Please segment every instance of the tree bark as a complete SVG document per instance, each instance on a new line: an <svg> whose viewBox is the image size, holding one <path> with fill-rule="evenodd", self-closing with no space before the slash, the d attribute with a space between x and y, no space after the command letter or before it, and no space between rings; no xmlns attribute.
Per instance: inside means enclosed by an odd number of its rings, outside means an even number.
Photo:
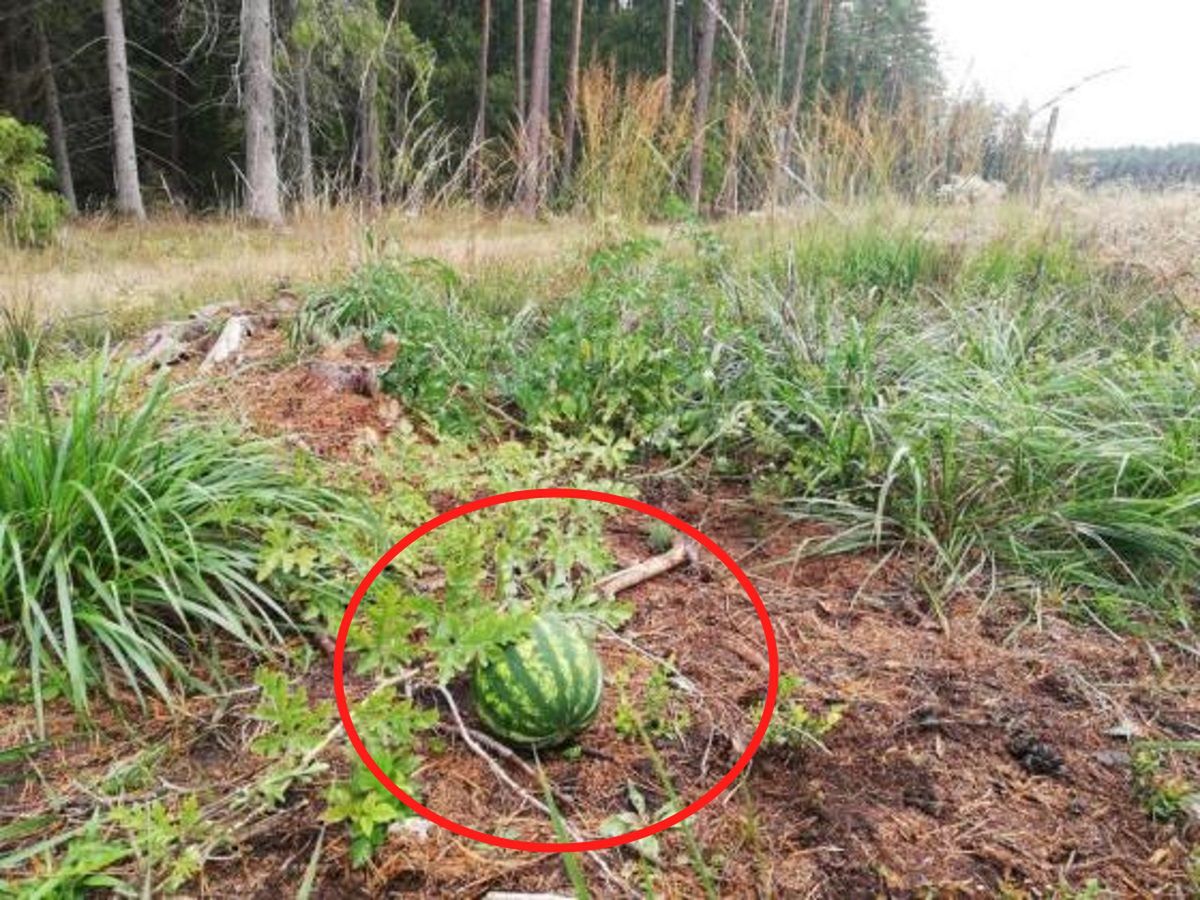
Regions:
<svg viewBox="0 0 1200 900"><path fill-rule="evenodd" d="M103 0L103 11L107 49L107 63L114 138L114 168L116 188L116 205L118 213L141 220L146 218L140 190L134 133L132 105L121 0Z"/></svg>
<svg viewBox="0 0 1200 900"><path fill-rule="evenodd" d="M808 47L810 41L811 27L816 0L806 0L799 39L795 76L785 124L781 150L777 164L775 183L776 204L781 201L788 168L790 166L792 149L799 125L799 115L803 99Z"/></svg>
<svg viewBox="0 0 1200 900"><path fill-rule="evenodd" d="M743 100L745 71L743 51L746 32L747 0L739 0L738 11L734 29L734 39L738 49L734 57L733 90L729 108L725 117L727 136L726 169L723 181L722 206L729 212L736 214L740 208L740 165L741 143L745 128L745 118L743 112Z"/></svg>
<svg viewBox="0 0 1200 900"><path fill-rule="evenodd" d="M563 177L569 177L573 169L576 133L578 124L578 105L580 54L582 37L583 11L583 0L575 0L568 70L567 95L567 105L564 128L564 144Z"/></svg>
<svg viewBox="0 0 1200 900"><path fill-rule="evenodd" d="M696 92L689 178L689 199L694 210L699 212L703 186L704 151L712 83L714 52L720 0L703 0L704 13L696 77Z"/></svg>
<svg viewBox="0 0 1200 900"><path fill-rule="evenodd" d="M775 36L775 42L774 53L776 69L776 79L774 87L774 97L776 108L782 104L783 91L785 78L787 49L787 36L790 13L790 0L781 0L780 15L778 26Z"/></svg>
<svg viewBox="0 0 1200 900"><path fill-rule="evenodd" d="M378 110L378 69L373 59L369 64L361 85L359 116L360 134L359 139L361 190L365 202L373 211L382 208L382 168L380 126Z"/></svg>
<svg viewBox="0 0 1200 900"><path fill-rule="evenodd" d="M316 196L315 171L312 148L311 129L311 112L309 92L309 80L312 61L312 48L298 46L294 38L300 12L299 0L290 0L288 28L291 36L289 51L294 57L296 104L296 128L299 156L301 204L304 209L311 209L315 204Z"/></svg>
<svg viewBox="0 0 1200 900"><path fill-rule="evenodd" d="M526 43L525 8L525 0L516 0L516 84L518 117L521 128L525 127L527 112L526 77L525 47Z"/></svg>
<svg viewBox="0 0 1200 900"><path fill-rule="evenodd" d="M478 63L477 112L472 141L473 163L473 192L475 203L479 206L482 201L485 174L482 157L482 148L486 140L487 102L488 92L488 67L490 47L491 15L491 0L481 0L481 36Z"/></svg>
<svg viewBox="0 0 1200 900"><path fill-rule="evenodd" d="M673 95L676 28L677 0L666 0L666 13L664 63L664 75L666 86L666 106L668 110L672 107Z"/></svg>
<svg viewBox="0 0 1200 900"><path fill-rule="evenodd" d="M247 191L247 213L252 219L272 225L282 223L276 144L271 12L270 0L243 0L241 25L244 61L245 144Z"/></svg>
<svg viewBox="0 0 1200 900"><path fill-rule="evenodd" d="M824 79L829 36L832 18L832 0L823 0L822 7L822 16L818 58L816 68L816 91L819 99Z"/></svg>
<svg viewBox="0 0 1200 900"><path fill-rule="evenodd" d="M296 74L297 109L297 127L299 143L301 200L304 207L310 208L315 204L316 194L314 165L311 134L311 117L309 97L309 69L310 61L306 52L297 67Z"/></svg>
<svg viewBox="0 0 1200 900"><path fill-rule="evenodd" d="M551 0L538 0L529 108L523 142L523 161L518 201L526 215L533 215L544 200L544 192L547 170L547 140L550 48Z"/></svg>
<svg viewBox="0 0 1200 900"><path fill-rule="evenodd" d="M179 179L186 173L183 158L183 140L181 120L183 82L180 77L180 69L176 62L182 54L181 38L185 0L172 0L168 27L164 31L163 57L169 60L167 70L167 85L170 147L169 156L174 178Z"/></svg>
<svg viewBox="0 0 1200 900"><path fill-rule="evenodd" d="M35 23L39 48L40 66L42 70L48 128L59 186L70 213L74 215L78 210L65 128L49 44L42 21Z"/></svg>

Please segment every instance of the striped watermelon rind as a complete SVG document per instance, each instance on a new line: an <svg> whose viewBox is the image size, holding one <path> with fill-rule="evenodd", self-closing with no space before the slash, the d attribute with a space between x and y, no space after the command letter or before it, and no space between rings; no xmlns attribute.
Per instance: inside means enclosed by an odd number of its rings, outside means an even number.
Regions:
<svg viewBox="0 0 1200 900"><path fill-rule="evenodd" d="M569 621L556 617L544 617L536 621L529 636L504 648L499 657L476 665L472 678L472 694L476 712L488 731L510 745L532 748L555 747L573 738L592 722L600 706L603 684L603 675L600 660L594 648Z"/></svg>

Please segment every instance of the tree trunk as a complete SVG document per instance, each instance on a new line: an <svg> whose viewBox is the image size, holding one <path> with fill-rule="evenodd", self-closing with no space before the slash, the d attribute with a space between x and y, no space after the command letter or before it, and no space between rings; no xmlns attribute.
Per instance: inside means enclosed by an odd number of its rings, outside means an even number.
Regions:
<svg viewBox="0 0 1200 900"><path fill-rule="evenodd" d="M65 128L49 44L43 25L40 20L36 24L37 39L39 46L40 66L42 70L48 128L60 190L72 215L78 212Z"/></svg>
<svg viewBox="0 0 1200 900"><path fill-rule="evenodd" d="M739 0L738 11L734 32L735 43L739 49L735 52L732 99L725 117L727 134L726 169L723 181L722 206L728 212L737 214L740 208L740 162L741 144L746 122L742 104L745 85L744 44L746 33L747 0Z"/></svg>
<svg viewBox="0 0 1200 900"><path fill-rule="evenodd" d="M583 17L583 0L575 0L569 61L568 65L567 104L564 128L564 144L563 177L568 178L573 170L575 143L578 119L579 72Z"/></svg>
<svg viewBox="0 0 1200 900"><path fill-rule="evenodd" d="M543 201L547 169L547 140L550 48L551 0L538 0L529 108L523 143L523 160L518 201L526 215L533 215Z"/></svg>
<svg viewBox="0 0 1200 900"><path fill-rule="evenodd" d="M245 149L246 156L247 212L252 219L270 224L279 224L282 220L276 147L271 11L270 0L243 0L241 25L244 63Z"/></svg>
<svg viewBox="0 0 1200 900"><path fill-rule="evenodd" d="M813 16L816 0L806 0L799 39L795 76L784 129L781 152L778 159L775 183L776 204L781 201L787 174L787 170L790 166L792 149L799 125L799 115L803 99L808 49Z"/></svg>
<svg viewBox="0 0 1200 900"><path fill-rule="evenodd" d="M134 133L132 104L126 50L126 43L121 0L102 0L107 50L107 62L114 137L114 167L116 187L116 205L118 213L142 220L146 218L140 190Z"/></svg>
<svg viewBox="0 0 1200 900"><path fill-rule="evenodd" d="M168 59L167 80L170 149L169 156L174 179L181 179L185 173L183 158L183 140L181 120L183 82L180 76L180 67L176 64L185 49L181 47L184 5L185 0L173 0L168 26L165 30L163 52L163 56Z"/></svg>
<svg viewBox="0 0 1200 900"><path fill-rule="evenodd" d="M309 71L310 61L307 51L297 66L296 75L297 109L297 122L296 126L298 133L300 161L300 183L302 204L306 208L314 207L316 196L315 177L311 133L311 116L309 98Z"/></svg>
<svg viewBox="0 0 1200 900"><path fill-rule="evenodd" d="M382 170L380 124L378 110L378 68L373 60L368 63L368 68L363 77L360 93L359 121L360 129L359 141L361 190L365 202L373 211L382 208Z"/></svg>
<svg viewBox="0 0 1200 900"><path fill-rule="evenodd" d="M832 0L823 0L822 11L821 31L819 45L819 53L816 68L816 92L819 99L824 79L829 37L832 17Z"/></svg>
<svg viewBox="0 0 1200 900"><path fill-rule="evenodd" d="M525 15L525 0L516 0L516 84L518 117L521 128L525 127L527 113L526 90L526 69L525 54L526 38Z"/></svg>
<svg viewBox="0 0 1200 900"><path fill-rule="evenodd" d="M773 95L776 107L781 106L785 79L787 48L787 37L790 14L790 0L781 0L780 15L774 50L776 70L776 78Z"/></svg>
<svg viewBox="0 0 1200 900"><path fill-rule="evenodd" d="M694 210L699 212L703 186L704 151L712 83L714 52L720 0L704 0L704 14L696 76L696 93L690 162L689 185L689 199Z"/></svg>
<svg viewBox="0 0 1200 900"><path fill-rule="evenodd" d="M677 0L666 0L666 10L664 74L666 86L666 106L668 110L672 107L673 95L676 26Z"/></svg>
<svg viewBox="0 0 1200 900"><path fill-rule="evenodd" d="M477 112L472 141L473 163L473 192L475 203L480 206L482 200L485 175L482 156L482 148L486 140L487 100L488 92L488 67L490 47L491 13L491 0L482 0L481 11L481 36L478 63Z"/></svg>

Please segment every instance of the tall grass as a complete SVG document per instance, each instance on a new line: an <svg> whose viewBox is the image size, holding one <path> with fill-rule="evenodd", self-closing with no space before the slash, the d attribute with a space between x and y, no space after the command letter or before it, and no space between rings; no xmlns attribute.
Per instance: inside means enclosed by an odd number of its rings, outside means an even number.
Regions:
<svg viewBox="0 0 1200 900"><path fill-rule="evenodd" d="M414 354L402 353L384 385L439 428L520 427L532 433L606 434L628 439L648 458L667 458L675 472L706 458L719 474L753 479L757 490L798 515L820 518L839 527L838 547L899 543L912 548L937 579L939 598L992 570L1018 577L1120 628L1149 618L1191 627L1200 559L1200 366L1190 349L1194 326L1171 296L1141 282L1115 284L1070 244L1057 238L997 240L973 250L947 246L874 223L847 229L828 225L804 231L784 253L750 260L734 258L710 232L695 232L695 258L679 260L646 241L627 241L595 254L587 281L556 303L506 322L487 310L460 305L407 318L400 339Z"/></svg>
<svg viewBox="0 0 1200 900"><path fill-rule="evenodd" d="M33 363L37 355L47 328L40 320L32 304L28 303L20 305L0 305L0 372L10 369L26 369Z"/></svg>
<svg viewBox="0 0 1200 900"><path fill-rule="evenodd" d="M238 442L231 434L172 418L163 381L142 393L111 363L99 359L69 394L46 387L37 371L11 380L0 426L0 606L0 628L17 630L27 653L34 699L41 714L49 672L63 672L73 705L87 709L89 684L114 674L141 697L143 684L170 699L172 681L193 682L189 665L212 633L221 633L252 649L268 650L290 618L274 582L258 580L265 533L286 524L299 529L332 524L345 500L291 477L267 444ZM323 582L315 576L307 589L319 593Z"/></svg>
<svg viewBox="0 0 1200 900"><path fill-rule="evenodd" d="M630 78L622 83L611 68L592 67L583 74L580 87L582 162L570 185L576 206L595 216L614 216L637 220L662 216L678 188L691 130L691 94L676 97L673 104L668 103L668 86L665 79Z"/></svg>

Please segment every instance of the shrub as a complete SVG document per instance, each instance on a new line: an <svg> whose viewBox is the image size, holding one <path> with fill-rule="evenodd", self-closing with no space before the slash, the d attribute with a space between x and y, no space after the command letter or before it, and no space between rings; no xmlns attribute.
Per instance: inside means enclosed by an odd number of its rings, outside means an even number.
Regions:
<svg viewBox="0 0 1200 900"><path fill-rule="evenodd" d="M247 647L263 650L280 637L280 627L290 620L282 601L287 573L305 575L304 566L263 564L263 537L284 522L304 532L333 523L346 498L298 482L283 468L269 444L240 442L232 434L169 417L163 380L139 397L119 370L103 358L92 364L85 380L66 398L46 388L37 372L13 379L0 443L0 623L19 626L29 663L35 703L41 711L49 672L62 670L76 709L86 709L89 685L111 664L140 697L143 683L169 699L168 679L191 680L187 665L203 634L221 632ZM313 573L307 591L331 589Z"/></svg>
<svg viewBox="0 0 1200 900"><path fill-rule="evenodd" d="M15 119L0 115L0 219L7 242L23 246L42 246L52 238L65 213L65 205L60 197L42 188L42 184L54 178L54 170L44 154L45 136L37 127L22 124Z"/></svg>

